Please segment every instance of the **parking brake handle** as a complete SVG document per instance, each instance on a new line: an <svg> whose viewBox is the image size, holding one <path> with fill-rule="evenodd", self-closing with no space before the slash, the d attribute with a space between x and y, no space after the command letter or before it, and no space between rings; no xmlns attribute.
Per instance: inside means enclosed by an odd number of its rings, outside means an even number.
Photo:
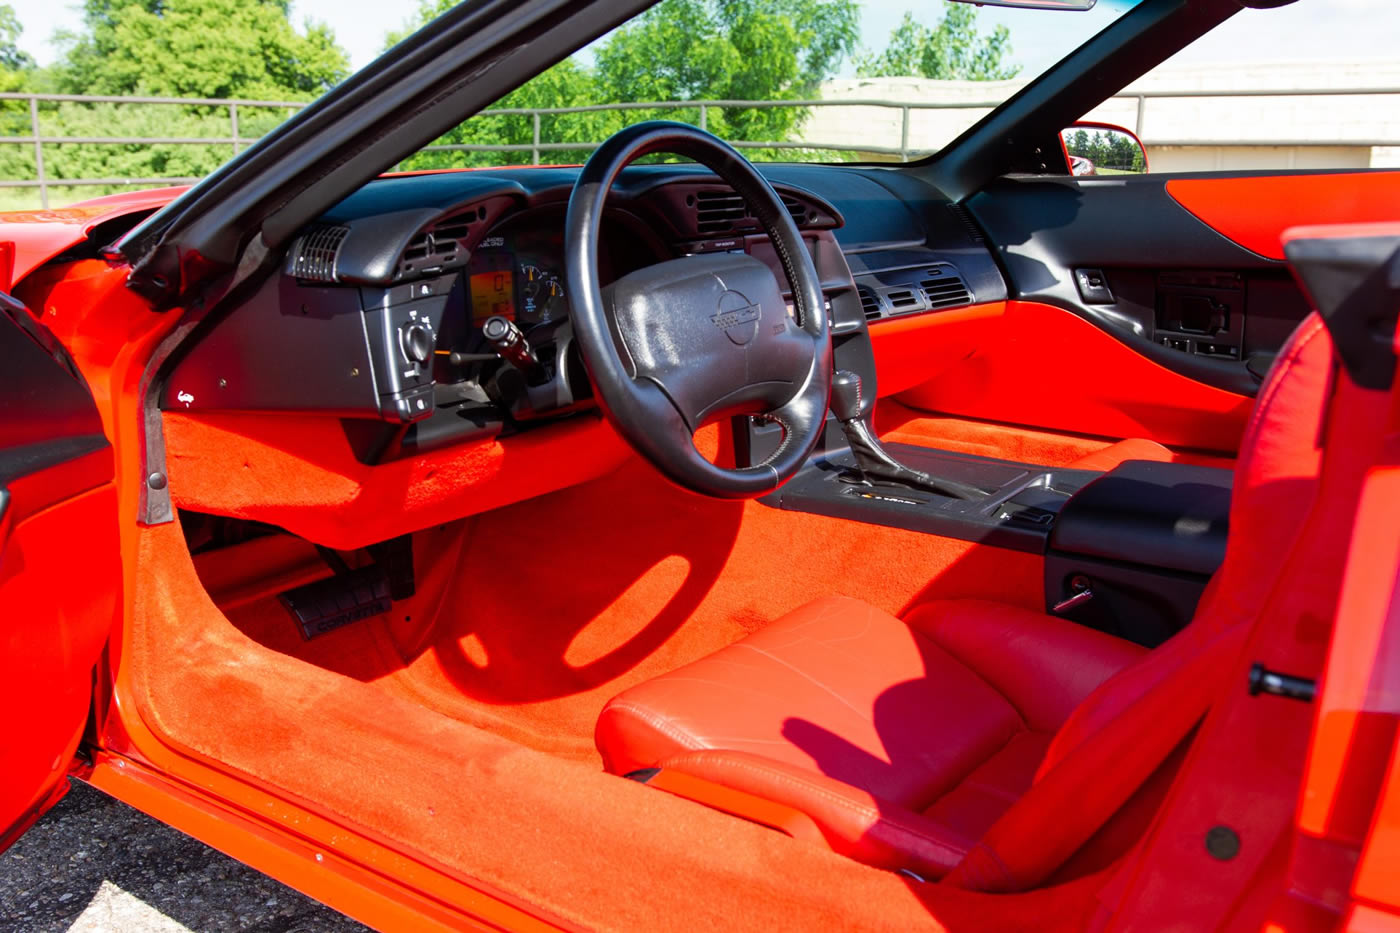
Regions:
<svg viewBox="0 0 1400 933"><path fill-rule="evenodd" d="M856 462L856 470L866 482L882 482L926 491L953 498L971 500L985 498L986 491L964 483L936 478L900 464L884 449L861 414L861 377L854 372L839 370L833 374L830 408L840 425Z"/></svg>

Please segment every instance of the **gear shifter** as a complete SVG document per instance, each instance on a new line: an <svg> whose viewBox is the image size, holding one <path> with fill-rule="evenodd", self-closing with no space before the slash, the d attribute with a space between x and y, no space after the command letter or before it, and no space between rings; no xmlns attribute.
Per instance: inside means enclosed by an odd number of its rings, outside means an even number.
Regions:
<svg viewBox="0 0 1400 933"><path fill-rule="evenodd" d="M841 370L833 374L830 407L840 424L857 465L856 470L865 481L890 483L959 499L980 499L986 495L986 491L970 485L949 480L938 479L900 464L881 445L861 413L861 378L857 373Z"/></svg>

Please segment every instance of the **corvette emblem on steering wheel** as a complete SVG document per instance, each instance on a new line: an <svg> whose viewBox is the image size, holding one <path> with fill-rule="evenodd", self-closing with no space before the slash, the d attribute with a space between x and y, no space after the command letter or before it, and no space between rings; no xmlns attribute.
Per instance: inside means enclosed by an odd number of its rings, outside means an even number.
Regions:
<svg viewBox="0 0 1400 933"><path fill-rule="evenodd" d="M761 311L760 306L752 302L740 292L730 289L722 293L718 302L718 313L710 318L713 324L724 331L727 337L738 346L746 346L757 334Z"/></svg>

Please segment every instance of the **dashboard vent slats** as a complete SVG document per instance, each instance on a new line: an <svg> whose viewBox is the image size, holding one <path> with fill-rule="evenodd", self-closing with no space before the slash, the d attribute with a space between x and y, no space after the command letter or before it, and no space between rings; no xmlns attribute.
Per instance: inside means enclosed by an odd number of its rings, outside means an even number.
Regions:
<svg viewBox="0 0 1400 933"><path fill-rule="evenodd" d="M972 297L962 279L954 273L941 269L929 269L926 277L918 284L926 298L928 307L935 310L959 306L971 303Z"/></svg>
<svg viewBox="0 0 1400 933"><path fill-rule="evenodd" d="M293 252L292 273L298 279L312 282L333 283L337 281L336 264L341 246L349 232L345 226L320 226L312 229L302 236Z"/></svg>
<svg viewBox="0 0 1400 933"><path fill-rule="evenodd" d="M465 215L447 219L414 236L405 249L401 259L399 275L406 275L420 269L452 262L457 259L463 241L469 236L473 224L481 215L479 211L472 211Z"/></svg>
<svg viewBox="0 0 1400 933"><path fill-rule="evenodd" d="M874 320L881 317L880 303L877 294L869 286L859 285L857 291L866 320Z"/></svg>
<svg viewBox="0 0 1400 933"><path fill-rule="evenodd" d="M782 193L781 198L785 206L795 222L799 225L805 221L807 216L807 209L805 204L794 196Z"/></svg>
<svg viewBox="0 0 1400 933"><path fill-rule="evenodd" d="M896 314L917 307L922 303L913 290L906 289L887 292L886 296Z"/></svg>
<svg viewBox="0 0 1400 933"><path fill-rule="evenodd" d="M697 231L702 234L720 233L732 230L737 223L748 219L748 210L742 198L736 192L721 190L701 190L696 192L695 210Z"/></svg>
<svg viewBox="0 0 1400 933"><path fill-rule="evenodd" d="M759 225L741 196L732 189L726 188L698 189L694 195L694 208L697 234L709 235L757 229ZM808 221L808 208L805 202L793 195L782 193L780 196L786 209L799 226Z"/></svg>
<svg viewBox="0 0 1400 933"><path fill-rule="evenodd" d="M973 304L975 298L956 268L951 264L939 263L931 266L878 271L857 277L856 285L866 320L873 322L889 317L939 311Z"/></svg>

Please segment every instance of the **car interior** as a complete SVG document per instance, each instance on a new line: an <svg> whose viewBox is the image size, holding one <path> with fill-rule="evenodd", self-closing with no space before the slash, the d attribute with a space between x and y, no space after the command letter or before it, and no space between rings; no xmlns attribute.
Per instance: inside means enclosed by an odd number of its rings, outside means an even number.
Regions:
<svg viewBox="0 0 1400 933"><path fill-rule="evenodd" d="M297 228L259 276L178 334L148 388L169 484L145 490L120 668L136 714L172 749L421 856L419 861L568 925L632 929L683 913L687 926L1074 929L1132 889L1143 917L1179 909L1149 878L1105 884L1134 855L1175 844L1196 800L1180 790L1205 768L1262 767L1296 788L1312 718L1307 705L1276 699L1322 670L1356 501L1375 442L1361 426L1386 396L1357 383L1283 246L1287 227L1393 218L1400 177L1386 170L1073 177L1066 163L972 177L949 160L978 159L982 127L923 163L752 165L693 128L649 122L619 132L585 165L383 174ZM1295 799L1285 788L1239 859L1219 871L1262 872ZM56 274L46 267L19 284L17 297L41 306ZM1248 710L1241 652L1265 666ZM630 163L659 150L691 161ZM1267 745L1241 757L1230 736Z"/></svg>

